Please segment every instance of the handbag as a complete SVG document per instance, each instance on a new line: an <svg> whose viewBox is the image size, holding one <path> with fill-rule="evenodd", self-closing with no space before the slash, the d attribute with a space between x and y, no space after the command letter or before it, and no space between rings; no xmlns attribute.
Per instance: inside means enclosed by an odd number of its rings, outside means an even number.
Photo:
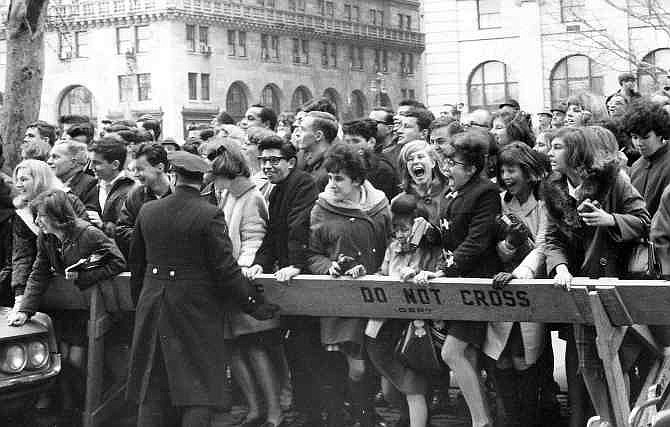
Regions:
<svg viewBox="0 0 670 427"><path fill-rule="evenodd" d="M399 360L406 366L414 370L422 372L435 373L444 371L445 365L440 356L440 350L434 341L429 324L424 320L412 320L407 326L403 332L396 346L395 352Z"/></svg>
<svg viewBox="0 0 670 427"><path fill-rule="evenodd" d="M633 247L629 261L627 270L629 278L642 279L662 279L662 273L660 264L656 256L655 244L647 238L644 238Z"/></svg>

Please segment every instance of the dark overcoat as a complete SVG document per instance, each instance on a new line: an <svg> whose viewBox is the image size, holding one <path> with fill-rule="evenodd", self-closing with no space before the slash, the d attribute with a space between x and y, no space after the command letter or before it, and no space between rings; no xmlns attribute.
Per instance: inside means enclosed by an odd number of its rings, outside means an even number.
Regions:
<svg viewBox="0 0 670 427"><path fill-rule="evenodd" d="M226 382L224 332L224 305L226 301L248 302L254 291L234 259L223 213L202 197L196 188L180 186L170 196L143 204L137 219L129 257L132 289L141 289L137 303L128 379L128 398L140 403L144 398L157 351L162 351L172 402L175 406L221 406L224 402L224 388Z"/></svg>

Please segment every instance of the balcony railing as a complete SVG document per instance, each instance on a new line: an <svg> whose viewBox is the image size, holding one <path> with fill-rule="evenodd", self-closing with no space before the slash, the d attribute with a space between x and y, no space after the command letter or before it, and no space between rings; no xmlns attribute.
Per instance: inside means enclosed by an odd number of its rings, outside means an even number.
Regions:
<svg viewBox="0 0 670 427"><path fill-rule="evenodd" d="M249 5L229 1L217 0L77 0L64 1L53 1L49 9L49 19L52 26L70 22L103 20L141 15L151 15L165 13L184 15L224 22L274 26L279 30L287 30L296 29L318 33L351 37L361 37L416 44L422 46L425 42L424 34L417 32L365 24L286 10Z"/></svg>

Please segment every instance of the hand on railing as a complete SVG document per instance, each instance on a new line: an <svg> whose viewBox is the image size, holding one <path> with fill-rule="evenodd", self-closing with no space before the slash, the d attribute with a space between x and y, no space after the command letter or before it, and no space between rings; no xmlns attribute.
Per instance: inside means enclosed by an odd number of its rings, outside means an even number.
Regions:
<svg viewBox="0 0 670 427"><path fill-rule="evenodd" d="M12 310L9 314L7 320L8 320L8 324L12 326L21 326L25 324L28 319L28 315L24 312L16 311Z"/></svg>
<svg viewBox="0 0 670 427"><path fill-rule="evenodd" d="M275 279L279 282L288 282L292 278L300 274L300 269L295 267L291 265L283 268L279 270L275 273Z"/></svg>
<svg viewBox="0 0 670 427"><path fill-rule="evenodd" d="M257 276L263 273L263 267L257 264L250 267L242 267L242 272L243 276L250 280L254 280Z"/></svg>
<svg viewBox="0 0 670 427"><path fill-rule="evenodd" d="M571 282L573 278L572 274L569 271L565 264L561 264L555 268L556 274L554 278L554 286L560 288L564 289L569 292L571 288Z"/></svg>

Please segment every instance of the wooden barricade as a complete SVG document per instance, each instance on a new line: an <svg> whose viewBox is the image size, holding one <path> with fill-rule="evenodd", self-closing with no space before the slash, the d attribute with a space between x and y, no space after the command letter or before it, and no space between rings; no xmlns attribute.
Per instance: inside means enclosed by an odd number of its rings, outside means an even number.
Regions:
<svg viewBox="0 0 670 427"><path fill-rule="evenodd" d="M271 275L261 275L256 281L257 288L267 299L279 305L282 314L320 316L469 320L480 321L513 321L592 324L596 326L598 354L602 358L615 412L616 427L629 427L630 407L617 352L626 332L633 331L658 354L662 354L646 329L636 324L670 324L670 286L660 280L650 282L576 279L570 292L555 288L550 280L516 280L502 290L493 290L490 279L470 279L462 278L438 279L426 286L404 283L382 276L366 276L360 279L340 278L335 279L328 276L299 275L287 284L277 283ZM103 394L102 374L105 334L114 326L110 313L133 310L128 274L122 274L83 293L66 280L55 280L45 296L44 309L90 309L87 389L84 422L85 427L96 427L117 408L125 390L123 386ZM668 375L670 360L659 360L646 382L647 388ZM645 403L646 388L638 403ZM639 409L635 415L644 413Z"/></svg>

